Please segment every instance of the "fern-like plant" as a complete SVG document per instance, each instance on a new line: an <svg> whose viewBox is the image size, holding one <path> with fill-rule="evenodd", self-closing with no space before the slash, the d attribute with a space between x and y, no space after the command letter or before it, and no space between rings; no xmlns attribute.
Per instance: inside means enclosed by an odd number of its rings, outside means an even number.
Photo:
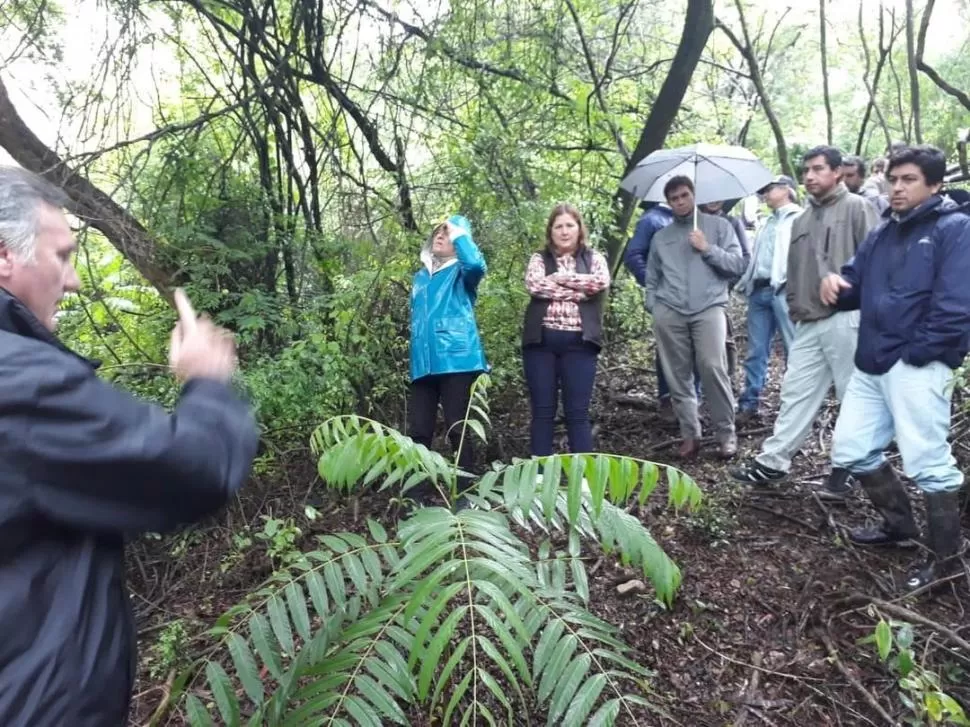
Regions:
<svg viewBox="0 0 970 727"><path fill-rule="evenodd" d="M322 547L275 574L267 585L224 615L211 632L225 647L203 666L212 698L203 701L194 691L187 696L187 711L192 725L212 724L213 707L227 725L407 725L416 714L442 725L531 724L533 714L542 713L548 725L634 723L633 708L649 706L644 685L651 672L633 658L613 627L589 611L590 591L583 548L599 547L643 571L662 601L670 603L681 581L680 571L637 518L623 508L635 500L644 503L665 473L669 501L675 508L698 505L702 495L693 480L676 470L636 459L605 454L574 454L526 460L492 468L468 495L477 507L455 513L443 507L424 508L401 522L393 535L376 522L368 522L369 538L348 532L320 537ZM349 490L379 481L381 488L409 488L427 477L454 493L455 467L448 460L378 422L352 415L328 420L312 436L321 476L329 486ZM471 426L482 437L485 427Z"/></svg>

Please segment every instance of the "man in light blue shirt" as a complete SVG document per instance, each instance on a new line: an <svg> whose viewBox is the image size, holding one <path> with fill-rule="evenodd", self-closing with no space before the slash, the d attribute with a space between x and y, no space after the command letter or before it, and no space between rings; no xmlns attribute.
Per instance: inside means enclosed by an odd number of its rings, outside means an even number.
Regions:
<svg viewBox="0 0 970 727"><path fill-rule="evenodd" d="M780 334L786 355L794 335L794 325L789 317L785 294L788 250L790 242L792 222L803 210L796 204L797 196L795 181L781 174L758 193L773 212L755 238L754 246L747 269L737 286L748 298L747 318L748 340L747 357L745 363L745 388L739 400L739 416L757 416L775 332Z"/></svg>

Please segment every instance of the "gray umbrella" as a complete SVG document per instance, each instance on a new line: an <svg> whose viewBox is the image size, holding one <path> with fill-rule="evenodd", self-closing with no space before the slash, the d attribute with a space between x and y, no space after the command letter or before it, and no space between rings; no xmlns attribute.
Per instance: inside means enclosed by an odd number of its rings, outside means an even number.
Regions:
<svg viewBox="0 0 970 727"><path fill-rule="evenodd" d="M687 176L695 185L695 205L745 197L756 192L771 182L773 176L755 155L743 147L714 145L702 143L680 148L658 150L645 157L621 183L621 187L631 193L634 197L651 201L665 201L663 189L667 181L676 176Z"/></svg>

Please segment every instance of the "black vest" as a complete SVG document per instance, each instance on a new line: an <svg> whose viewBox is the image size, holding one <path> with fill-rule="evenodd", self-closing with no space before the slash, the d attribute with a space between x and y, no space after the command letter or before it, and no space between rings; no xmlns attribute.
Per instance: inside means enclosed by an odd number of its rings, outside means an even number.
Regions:
<svg viewBox="0 0 970 727"><path fill-rule="evenodd" d="M602 339L603 306L606 290L578 303L582 326L582 339L601 349ZM550 301L532 296L526 310L522 340L523 347L541 344L543 323ZM576 273L589 274L592 266L592 251L584 246L576 254ZM541 251L546 275L551 275L557 272L557 262L555 256L547 247Z"/></svg>

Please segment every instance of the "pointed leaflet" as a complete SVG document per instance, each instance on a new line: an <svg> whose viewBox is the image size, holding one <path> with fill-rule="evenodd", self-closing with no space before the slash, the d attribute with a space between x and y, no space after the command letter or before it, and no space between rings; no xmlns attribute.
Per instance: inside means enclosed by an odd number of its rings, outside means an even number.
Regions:
<svg viewBox="0 0 970 727"><path fill-rule="evenodd" d="M560 640L548 662L540 680L537 698L542 702L546 701L550 696L555 686L562 677L565 669L575 652L578 645L578 638L572 634L568 634Z"/></svg>
<svg viewBox="0 0 970 727"><path fill-rule="evenodd" d="M237 633L230 633L227 640L228 649L241 683L249 699L258 706L262 704L264 699L264 687L259 675L258 666L246 640Z"/></svg>
<svg viewBox="0 0 970 727"><path fill-rule="evenodd" d="M519 483L519 497L517 507L524 515L528 515L532 507L535 500L539 463L537 459L533 459L528 461L522 470Z"/></svg>
<svg viewBox="0 0 970 727"><path fill-rule="evenodd" d="M418 698L423 701L427 699L430 684L439 663L441 655L445 647L454 635L457 625L469 610L469 606L463 605L452 612L443 623L426 650L421 656L421 666L418 677Z"/></svg>
<svg viewBox="0 0 970 727"><path fill-rule="evenodd" d="M273 632L284 654L292 657L295 653L295 646L286 607L280 599L274 595L269 600L267 604L267 610Z"/></svg>
<svg viewBox="0 0 970 727"><path fill-rule="evenodd" d="M220 664L211 661L206 664L206 677L212 691L215 702L224 721L227 725L234 726L239 724L240 720L239 704L234 691L232 683L228 675Z"/></svg>
<svg viewBox="0 0 970 727"><path fill-rule="evenodd" d="M549 520L553 517L560 488L562 465L560 458L556 456L545 459L544 470L542 477L541 496L542 509L544 517Z"/></svg>
<svg viewBox="0 0 970 727"><path fill-rule="evenodd" d="M548 622L534 651L533 664L533 678L538 679L543 672L556 647L565 628L565 623L558 619Z"/></svg>
<svg viewBox="0 0 970 727"><path fill-rule="evenodd" d="M578 521L583 500L583 483L584 455L571 455L570 460L568 474L567 505L567 512L568 520L570 525L575 525Z"/></svg>
<svg viewBox="0 0 970 727"><path fill-rule="evenodd" d="M565 725L577 725L584 724L607 682L607 674L597 673L587 680L575 695L561 723Z"/></svg>
<svg viewBox="0 0 970 727"><path fill-rule="evenodd" d="M345 698L342 705L346 710L357 722L360 727L381 727L381 721L375 716L374 711L371 707L356 696L350 695Z"/></svg>
<svg viewBox="0 0 970 727"><path fill-rule="evenodd" d="M454 711L467 692L471 680L475 671L470 669L456 686L448 703L445 712L444 718L442 724L447 725L453 724L451 718Z"/></svg>
<svg viewBox="0 0 970 727"><path fill-rule="evenodd" d="M212 720L208 712L199 699L194 694L188 694L186 702L186 710L189 723L194 727L209 727L213 725Z"/></svg>
<svg viewBox="0 0 970 727"><path fill-rule="evenodd" d="M659 467L652 462L648 462L643 465L642 473L643 477L643 485L639 494L638 500L641 507L653 492L659 480Z"/></svg>
<svg viewBox="0 0 970 727"><path fill-rule="evenodd" d="M557 684L549 711L547 724L551 726L557 724L560 717L566 710L586 676L592 661L589 654L582 654L569 665L561 680Z"/></svg>
<svg viewBox="0 0 970 727"><path fill-rule="evenodd" d="M312 638L311 631L310 619L306 603L306 596L301 586L295 582L291 582L285 589L286 598L295 629L304 642L308 642Z"/></svg>
<svg viewBox="0 0 970 727"><path fill-rule="evenodd" d="M469 645L472 643L472 639L464 639L454 651L437 678L437 684L431 699L431 704L437 704L442 692L449 684L452 673L465 654Z"/></svg>
<svg viewBox="0 0 970 727"><path fill-rule="evenodd" d="M381 714L399 724L404 725L408 724L406 716L399 706L390 696L381 685L368 675L358 672L355 678L354 683L360 695L376 708Z"/></svg>
<svg viewBox="0 0 970 727"><path fill-rule="evenodd" d="M283 672L278 648L272 635L270 627L265 618L260 613L253 613L248 624L254 647L270 674L277 680L281 678Z"/></svg>

